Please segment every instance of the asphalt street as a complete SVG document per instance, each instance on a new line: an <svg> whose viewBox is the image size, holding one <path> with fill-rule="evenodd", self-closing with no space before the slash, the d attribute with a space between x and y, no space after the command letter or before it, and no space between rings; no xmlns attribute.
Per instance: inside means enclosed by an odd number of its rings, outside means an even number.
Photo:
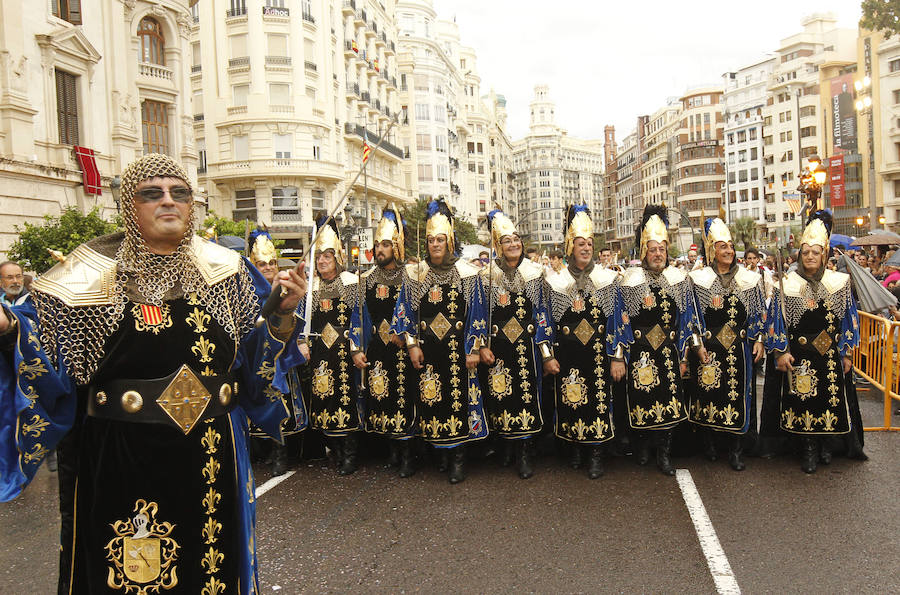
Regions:
<svg viewBox="0 0 900 595"><path fill-rule="evenodd" d="M296 473L258 497L258 544L262 593L338 592L524 592L607 593L716 592L716 585L677 480L623 458L608 460L606 476L593 482L553 457L543 457L534 478L524 482L492 460L475 462L466 482L453 487L431 466L402 481L392 471L371 462L351 477L339 477L321 460L295 466ZM883 593L899 591L900 525L897 495L900 491L900 433L866 433L867 463L838 458L814 475L803 475L795 458L749 459L747 471L734 473L723 460L713 463L697 458L675 458L676 467L688 470L739 588L744 593ZM16 501L0 505L0 593L55 593L58 529L56 476L42 467L31 486ZM881 402L861 391L862 416L869 426L880 422ZM257 468L257 486L270 479L267 467Z"/></svg>

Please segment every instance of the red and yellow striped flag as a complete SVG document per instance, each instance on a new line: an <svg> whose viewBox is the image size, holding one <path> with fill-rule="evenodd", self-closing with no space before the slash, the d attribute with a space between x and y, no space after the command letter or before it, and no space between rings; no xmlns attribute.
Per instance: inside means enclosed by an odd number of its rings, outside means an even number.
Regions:
<svg viewBox="0 0 900 595"><path fill-rule="evenodd" d="M371 147L366 143L368 142L364 142L363 149L363 156L362 160L364 164L368 161L371 151Z"/></svg>

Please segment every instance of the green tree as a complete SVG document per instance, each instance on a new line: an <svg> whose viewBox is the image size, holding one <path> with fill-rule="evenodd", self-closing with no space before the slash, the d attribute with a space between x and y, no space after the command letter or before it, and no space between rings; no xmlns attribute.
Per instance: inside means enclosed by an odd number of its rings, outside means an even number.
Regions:
<svg viewBox="0 0 900 595"><path fill-rule="evenodd" d="M877 32L883 32L886 38L900 33L900 1L896 0L863 0L861 4L862 12L862 16L859 25L866 29Z"/></svg>
<svg viewBox="0 0 900 595"><path fill-rule="evenodd" d="M205 233L209 228L214 227L217 236L224 235L230 235L244 238L247 223L244 221L236 221L223 217L218 216L214 211L210 210L208 215L204 221L200 231L201 235L205 235ZM250 220L248 229L252 230L256 228L256 223Z"/></svg>
<svg viewBox="0 0 900 595"><path fill-rule="evenodd" d="M84 216L77 207L71 206L64 209L58 217L46 215L42 226L25 222L23 229L16 225L15 229L19 236L9 249L8 258L17 262L25 269L41 274L50 269L56 262L49 253L50 249L67 254L86 241L121 229L121 223L110 222L103 219L96 208Z"/></svg>
<svg viewBox="0 0 900 595"><path fill-rule="evenodd" d="M756 237L757 227L756 221L750 217L742 217L733 221L730 228L735 244L735 248L745 249L749 246L753 245Z"/></svg>

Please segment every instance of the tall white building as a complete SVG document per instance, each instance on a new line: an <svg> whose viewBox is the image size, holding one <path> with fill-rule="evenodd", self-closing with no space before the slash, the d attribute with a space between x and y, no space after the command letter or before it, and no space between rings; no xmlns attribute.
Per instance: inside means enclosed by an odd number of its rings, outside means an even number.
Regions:
<svg viewBox="0 0 900 595"><path fill-rule="evenodd" d="M783 39L776 53L776 62L769 81L767 105L763 108L764 142L765 193L767 230L770 242L778 237L785 241L790 234L790 225L800 225L799 216L794 213L785 199L801 199L797 190L799 173L810 155L818 154L821 158L831 154L831 147L824 146L826 138L822 127L829 119L823 118L820 91L820 67L836 62L850 63L856 61L856 30L837 28L837 19L832 14L817 14L804 19L802 32ZM858 209L862 208L861 193L848 194L846 207L835 212L836 225L843 227L842 220L855 218Z"/></svg>
<svg viewBox="0 0 900 595"><path fill-rule="evenodd" d="M543 249L563 246L562 224L565 204L587 203L593 212L597 214L597 234L602 233L603 193L604 189L603 170L604 159L603 140L584 140L571 137L555 123L555 104L551 99L547 85L536 85L534 98L530 105L530 133L523 139L513 142L513 166L515 178L515 188L520 232L526 235L526 241Z"/></svg>
<svg viewBox="0 0 900 595"><path fill-rule="evenodd" d="M752 217L759 228L761 237L766 237L766 186L764 170L764 141L763 114L768 98L768 85L778 60L775 56L767 56L737 70L723 74L724 99L726 174L726 189L727 205L725 212L729 223L739 218Z"/></svg>
<svg viewBox="0 0 900 595"><path fill-rule="evenodd" d="M298 251L307 244L316 212L330 210L346 192L350 195L345 221L369 226L384 203L408 201L411 195L403 177L404 152L399 146L399 123L391 127L400 110L394 3L363 0L266 0L265 4L231 0L229 6L203 1L193 8L191 81L194 105L193 120L201 166L200 182L208 190L210 209L237 220L250 219L268 225L273 234L285 240L285 248ZM356 177L361 167L365 141L372 148L365 176Z"/></svg>
<svg viewBox="0 0 900 595"><path fill-rule="evenodd" d="M128 163L148 151L167 153L182 163L193 178L196 174L196 154L193 139L189 89L189 32L191 24L187 0L112 2L91 0L32 3L16 0L0 3L0 212L0 252L5 252L17 237L14 226L27 222L39 224L44 215L58 215L63 207L73 206L85 213L96 206L106 218L116 213L108 182ZM84 166L75 159L74 145L94 151Z"/></svg>

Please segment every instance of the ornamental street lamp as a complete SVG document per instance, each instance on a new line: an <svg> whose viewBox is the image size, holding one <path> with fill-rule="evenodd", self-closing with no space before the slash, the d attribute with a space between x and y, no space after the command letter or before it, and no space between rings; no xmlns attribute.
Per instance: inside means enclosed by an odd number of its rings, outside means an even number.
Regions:
<svg viewBox="0 0 900 595"><path fill-rule="evenodd" d="M797 190L805 195L805 203L801 213L801 226L805 227L805 222L808 216L815 212L818 208L818 200L827 178L827 171L818 155L813 154L807 158L808 165L800 173L800 184Z"/></svg>
<svg viewBox="0 0 900 595"><path fill-rule="evenodd" d="M857 229L857 237L861 236L860 235L860 229L864 222L864 218L862 216L858 216L855 220L856 225Z"/></svg>

